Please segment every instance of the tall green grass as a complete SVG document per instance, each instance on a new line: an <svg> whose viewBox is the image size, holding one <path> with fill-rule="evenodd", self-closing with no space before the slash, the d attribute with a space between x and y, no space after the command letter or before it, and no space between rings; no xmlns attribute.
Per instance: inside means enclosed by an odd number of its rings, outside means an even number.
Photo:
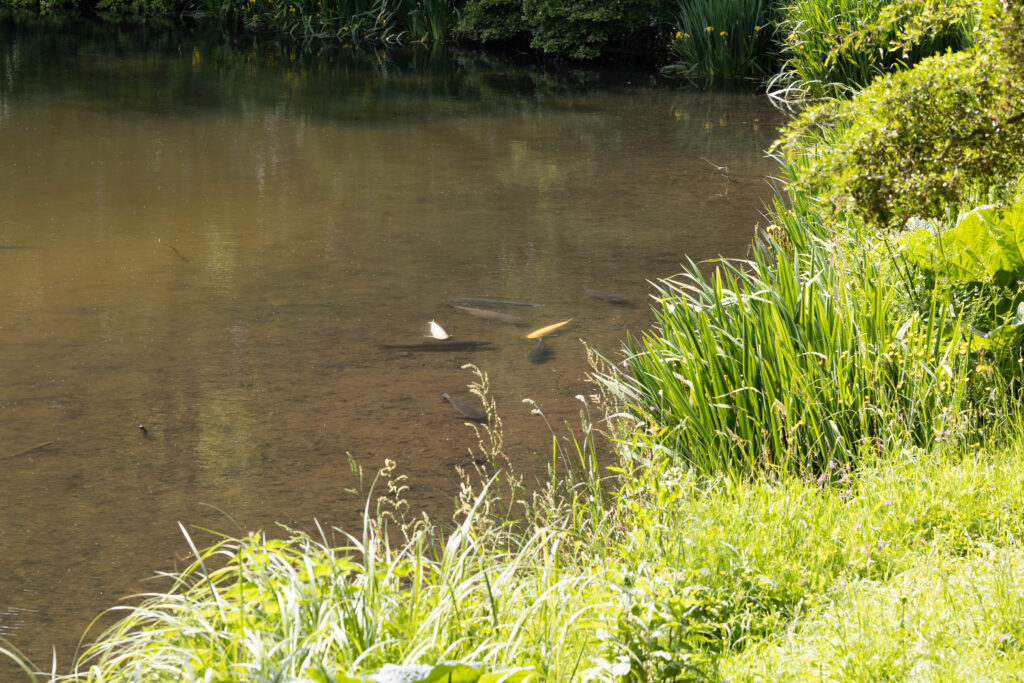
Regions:
<svg viewBox="0 0 1024 683"><path fill-rule="evenodd" d="M259 534L225 540L201 551L193 547L195 562L174 577L175 587L163 594L148 596L85 652L70 680L97 681L140 680L296 680L330 681L378 670L385 665L437 664L453 660L467 663L479 670L532 673L532 679L569 680L574 664L594 642L595 616L610 607L610 597L600 590L599 573L582 572L560 550L565 530L556 526L539 529L506 546L508 538L480 523L476 509L443 540L427 528L420 528L395 548L379 530L368 524L361 538L349 538L340 546L296 532L281 541Z"/></svg>
<svg viewBox="0 0 1024 683"><path fill-rule="evenodd" d="M439 42L445 40L454 25L456 8L455 0L197 0L198 4L193 12L199 16L213 17L225 24L236 24L248 30L263 33L282 34L301 40L334 39L353 44L368 42Z"/></svg>
<svg viewBox="0 0 1024 683"><path fill-rule="evenodd" d="M973 360L962 323L937 291L927 311L898 321L893 314L898 285L880 269L870 246L847 256L825 237L827 229L808 202L795 198L791 209L775 204L776 223L755 247L753 260L743 263L719 263L708 278L692 263L681 276L659 284L656 331L629 340L627 362L632 377L622 380L622 398L639 415L648 448L665 452L703 472L788 472L821 477L835 468L853 466L866 450L883 451L906 444L930 448L939 439L972 439L973 418L964 394Z"/></svg>
<svg viewBox="0 0 1024 683"><path fill-rule="evenodd" d="M665 68L666 72L706 84L736 81L762 81L769 75L772 66L771 55L775 21L774 2L770 0L739 0L728 2L720 0L682 0L677 11L677 29L672 45L677 59Z"/></svg>

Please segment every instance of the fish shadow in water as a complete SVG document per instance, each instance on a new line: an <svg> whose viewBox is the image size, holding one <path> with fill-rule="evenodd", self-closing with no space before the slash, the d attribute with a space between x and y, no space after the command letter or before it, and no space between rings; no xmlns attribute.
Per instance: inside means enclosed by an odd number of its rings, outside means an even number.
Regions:
<svg viewBox="0 0 1024 683"><path fill-rule="evenodd" d="M552 355L552 349L544 342L543 338L539 338L537 344L530 349L525 355L525 358L532 363L537 364L542 364L548 362Z"/></svg>

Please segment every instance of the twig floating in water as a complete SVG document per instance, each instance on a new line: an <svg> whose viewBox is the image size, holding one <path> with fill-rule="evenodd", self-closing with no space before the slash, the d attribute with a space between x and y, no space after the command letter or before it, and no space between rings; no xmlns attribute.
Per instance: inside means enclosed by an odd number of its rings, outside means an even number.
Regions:
<svg viewBox="0 0 1024 683"><path fill-rule="evenodd" d="M181 253L178 249L171 245L166 243L162 242L162 239L158 238L158 243L167 248L171 250L183 261L187 263L191 261L183 255Z"/></svg>
<svg viewBox="0 0 1024 683"><path fill-rule="evenodd" d="M41 450L53 444L53 441L46 441L48 442L43 442L29 448L21 451L7 457L14 458L30 454L36 451Z"/></svg>

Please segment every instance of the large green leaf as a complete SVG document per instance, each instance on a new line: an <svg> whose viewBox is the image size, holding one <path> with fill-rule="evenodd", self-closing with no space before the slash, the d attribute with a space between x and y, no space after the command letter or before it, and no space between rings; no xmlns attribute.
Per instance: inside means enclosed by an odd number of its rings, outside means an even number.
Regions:
<svg viewBox="0 0 1024 683"><path fill-rule="evenodd" d="M994 282L1006 284L1019 279L1024 273L1024 198L1007 207L984 207L973 210L960 220L953 229L936 233L926 229L920 229L907 234L902 239L905 255L910 263L927 271L962 282Z"/></svg>
<svg viewBox="0 0 1024 683"><path fill-rule="evenodd" d="M423 665L386 665L376 674L372 675L370 679L379 683L525 683L542 680L542 676L534 669L517 668L486 672L486 666L476 663L447 662L430 668Z"/></svg>

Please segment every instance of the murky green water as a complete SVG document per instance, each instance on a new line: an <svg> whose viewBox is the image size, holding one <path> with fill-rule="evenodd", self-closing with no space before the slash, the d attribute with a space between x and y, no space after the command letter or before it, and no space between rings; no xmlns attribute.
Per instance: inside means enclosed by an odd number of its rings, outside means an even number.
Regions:
<svg viewBox="0 0 1024 683"><path fill-rule="evenodd" d="M764 179L774 168L762 155L782 120L763 98L747 94L703 94L653 87L647 76L625 73L541 72L423 53L402 57L298 54L173 34L39 33L0 25L0 542L0 633L40 662L49 662L51 646L66 667L75 643L93 616L131 594L162 587L146 579L184 559L188 549L176 524L235 533L282 523L308 528L313 520L352 528L363 505L347 454L370 474L391 457L409 478L411 507L448 518L457 486L455 468L473 460L474 434L439 397L443 391L468 401L468 361L487 371L504 423L507 451L529 479L541 470L550 450L550 434L522 399L536 399L555 426L578 418L577 394L590 394L581 339L615 357L626 331L649 326L649 279L672 275L685 257L743 256L769 191ZM506 312L526 318L523 327L496 324L447 306L449 298L485 295L542 304ZM379 349L378 344L420 342L433 318L459 339L485 339L493 345L477 351L418 353ZM542 365L526 361L527 331L570 317L574 323L547 340L552 356ZM583 285L620 294L634 305L614 306L586 295Z"/></svg>

